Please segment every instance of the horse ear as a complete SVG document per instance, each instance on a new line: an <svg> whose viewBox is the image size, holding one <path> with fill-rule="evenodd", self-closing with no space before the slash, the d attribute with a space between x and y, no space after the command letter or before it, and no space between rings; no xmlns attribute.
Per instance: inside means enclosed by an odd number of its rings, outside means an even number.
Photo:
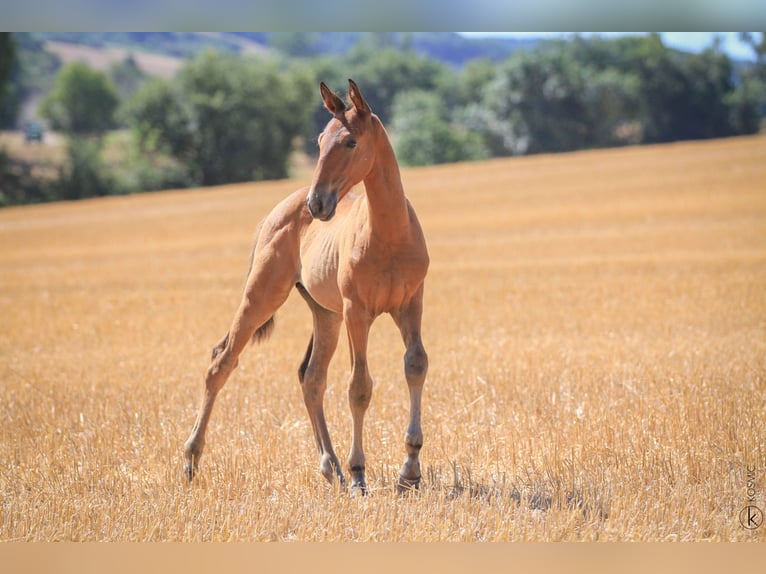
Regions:
<svg viewBox="0 0 766 574"><path fill-rule="evenodd" d="M348 79L349 87L349 98L356 109L359 112L368 114L371 113L371 109L365 100L358 86L352 79Z"/></svg>
<svg viewBox="0 0 766 574"><path fill-rule="evenodd" d="M329 112L334 115L338 115L344 111L346 107L342 100L333 91L328 88L324 82L320 82L320 90L324 105Z"/></svg>

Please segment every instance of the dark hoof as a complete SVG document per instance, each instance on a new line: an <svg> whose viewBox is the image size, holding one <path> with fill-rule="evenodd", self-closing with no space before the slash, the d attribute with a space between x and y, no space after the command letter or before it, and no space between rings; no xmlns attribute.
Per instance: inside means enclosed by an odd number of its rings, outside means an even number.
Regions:
<svg viewBox="0 0 766 574"><path fill-rule="evenodd" d="M359 494L366 497L368 491L366 483L362 481L358 482L354 481L351 486L351 491L355 494Z"/></svg>
<svg viewBox="0 0 766 574"><path fill-rule="evenodd" d="M398 493L403 494L411 492L418 491L420 486L421 476L414 479L409 479L404 477L400 475L398 481L397 485L397 489Z"/></svg>
<svg viewBox="0 0 766 574"><path fill-rule="evenodd" d="M188 482L190 483L192 482L194 477L197 472L197 470L192 464L188 463L184 466L184 475Z"/></svg>
<svg viewBox="0 0 766 574"><path fill-rule="evenodd" d="M365 470L363 466L355 466L350 469L352 476L351 486L352 492L359 493L363 495L367 495L367 488L365 476Z"/></svg>
<svg viewBox="0 0 766 574"><path fill-rule="evenodd" d="M341 487L346 487L346 481L344 476L336 459L334 459L330 454L323 454L320 460L320 473L322 474L329 484L333 484L336 477Z"/></svg>

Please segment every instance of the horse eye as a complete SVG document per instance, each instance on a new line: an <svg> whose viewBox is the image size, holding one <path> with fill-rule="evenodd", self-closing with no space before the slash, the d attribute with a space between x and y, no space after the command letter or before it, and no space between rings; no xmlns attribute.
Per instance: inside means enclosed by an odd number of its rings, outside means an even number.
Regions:
<svg viewBox="0 0 766 574"><path fill-rule="evenodd" d="M351 139L346 142L346 147L350 149L352 149L356 147L357 143L357 141L353 139Z"/></svg>

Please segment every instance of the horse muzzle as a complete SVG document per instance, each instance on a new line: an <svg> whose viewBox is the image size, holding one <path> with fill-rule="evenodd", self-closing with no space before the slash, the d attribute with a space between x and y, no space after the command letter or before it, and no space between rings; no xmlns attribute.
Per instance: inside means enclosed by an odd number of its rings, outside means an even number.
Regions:
<svg viewBox="0 0 766 574"><path fill-rule="evenodd" d="M309 193L306 200L307 207L312 217L324 221L329 221L335 214L338 201L338 193L334 190L331 192L320 193L312 189Z"/></svg>

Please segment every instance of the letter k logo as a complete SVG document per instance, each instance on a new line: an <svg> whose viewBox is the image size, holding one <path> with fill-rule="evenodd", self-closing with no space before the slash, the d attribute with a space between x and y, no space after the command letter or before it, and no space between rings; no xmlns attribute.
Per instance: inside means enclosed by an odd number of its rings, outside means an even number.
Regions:
<svg viewBox="0 0 766 574"><path fill-rule="evenodd" d="M754 530L760 527L763 522L763 512L756 506L751 505L744 508L740 513L740 522L743 527L750 530Z"/></svg>

